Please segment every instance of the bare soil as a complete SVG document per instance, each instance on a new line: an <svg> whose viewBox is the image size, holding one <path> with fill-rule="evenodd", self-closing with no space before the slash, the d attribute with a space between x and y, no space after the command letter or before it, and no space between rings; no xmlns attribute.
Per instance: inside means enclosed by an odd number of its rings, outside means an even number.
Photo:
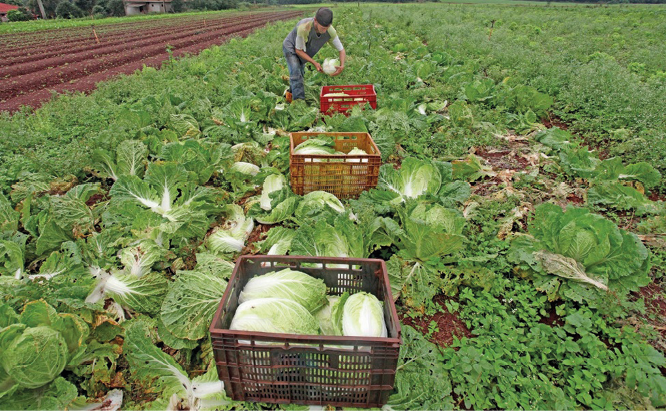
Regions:
<svg viewBox="0 0 666 411"><path fill-rule="evenodd" d="M232 37L244 37L270 22L295 18L302 15L303 11L284 11L256 12L238 14L233 17L223 15L193 22L190 17L181 27L175 19L161 29L143 24L127 24L111 29L98 44L91 36L91 28L82 28L40 32L19 51L15 46L16 42L6 35L0 38L6 42L6 46L0 46L0 53L4 52L3 63L6 56L11 62L0 64L0 111L16 112L23 106L38 107L51 98L53 92L88 92L94 90L97 83L120 74L130 74L144 66L159 67L162 62L169 59L167 44L171 49L174 57L197 53L209 47L223 43ZM58 39L66 43L67 48L59 48Z"/></svg>
<svg viewBox="0 0 666 411"><path fill-rule="evenodd" d="M424 316L417 318L413 318L402 313L399 314L401 324L408 325L419 331L427 337L429 341L442 347L448 347L454 342L454 336L459 339L463 337L472 338L472 334L463 321L454 313L449 313L445 306L445 301L452 299L443 295L438 295L432 300L437 304L441 306L442 310L431 316ZM434 332L428 333L432 321L436 323L436 328L433 327Z"/></svg>

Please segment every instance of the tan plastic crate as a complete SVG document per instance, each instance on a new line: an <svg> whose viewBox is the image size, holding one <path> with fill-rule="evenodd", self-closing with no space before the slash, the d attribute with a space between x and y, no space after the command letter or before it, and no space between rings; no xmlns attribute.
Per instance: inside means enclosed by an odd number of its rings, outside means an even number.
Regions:
<svg viewBox="0 0 666 411"><path fill-rule="evenodd" d="M376 187L381 163L381 153L369 133L341 132L295 132L290 134L290 165L291 187L294 192L299 195L304 195L313 191L326 191L341 199L357 198L362 191ZM294 154L295 147L310 138L315 138L322 135L333 137L336 151L347 153L356 147L365 151L367 155L328 155Z"/></svg>

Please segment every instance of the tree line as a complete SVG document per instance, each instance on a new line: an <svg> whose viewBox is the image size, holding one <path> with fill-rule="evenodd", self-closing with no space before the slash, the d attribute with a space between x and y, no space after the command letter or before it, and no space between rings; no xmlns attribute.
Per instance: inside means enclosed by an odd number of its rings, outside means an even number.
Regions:
<svg viewBox="0 0 666 411"><path fill-rule="evenodd" d="M70 19L91 16L97 18L126 16L123 0L41 0L42 5L47 19L58 18ZM244 5L237 0L171 0L173 12L204 10L216 10L233 9ZM7 15L9 21L27 21L41 16L38 0L4 0L5 3L19 6L19 10L10 10Z"/></svg>
<svg viewBox="0 0 666 411"><path fill-rule="evenodd" d="M530 0L533 1L537 1L550 3L553 2L568 2L592 4L666 4L666 0Z"/></svg>

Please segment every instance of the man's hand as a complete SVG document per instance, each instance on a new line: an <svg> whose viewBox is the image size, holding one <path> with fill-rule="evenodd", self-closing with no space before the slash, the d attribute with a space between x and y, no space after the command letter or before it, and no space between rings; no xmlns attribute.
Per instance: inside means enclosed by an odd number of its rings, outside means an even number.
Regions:
<svg viewBox="0 0 666 411"><path fill-rule="evenodd" d="M336 70L331 76L336 76L340 74L341 74L344 69L344 67L343 65L339 65Z"/></svg>
<svg viewBox="0 0 666 411"><path fill-rule="evenodd" d="M323 73L323 71L322 67L319 62L314 61L313 63L315 67L318 72Z"/></svg>

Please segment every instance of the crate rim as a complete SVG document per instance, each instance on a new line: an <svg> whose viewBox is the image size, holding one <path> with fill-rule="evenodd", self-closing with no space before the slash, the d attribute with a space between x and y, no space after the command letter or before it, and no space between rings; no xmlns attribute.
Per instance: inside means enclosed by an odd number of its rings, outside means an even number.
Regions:
<svg viewBox="0 0 666 411"><path fill-rule="evenodd" d="M289 132L290 144L290 156L302 156L310 158L338 158L352 159L372 158L376 157L381 159L381 153L374 140L369 132L315 132L306 131L302 132ZM372 154L344 155L332 154L302 154L294 153L295 147L293 135L313 136L324 135L334 136L347 135L363 135L367 137L369 142L370 142L377 153Z"/></svg>
<svg viewBox="0 0 666 411"><path fill-rule="evenodd" d="M320 347L309 347L297 346L292 348L301 350L306 349L318 350L325 344L354 346L356 348L349 353L365 352L358 350L358 346L400 346L402 342L401 326L394 303L385 261L381 259L337 257L321 257L290 255L277 256L261 255L241 255L236 259L234 268L226 289L216 311L208 331L211 336L238 336L243 338L256 337L259 341L268 340L273 341L278 340L287 346L274 346L279 349L290 349L289 344L319 344ZM387 297L391 303L389 309L390 314L393 318L395 325L397 337L371 337L349 336L308 335L232 330L216 328L221 315L223 307L222 303L228 299L231 290L229 286L238 274L241 263L247 260L261 262L272 261L281 262L298 261L307 263L334 264L346 263L350 265L359 265L363 263L380 263L387 290ZM351 338L355 339L353 343L346 342ZM242 344L244 345L255 346L255 344ZM357 344L361 342L366 344Z"/></svg>
<svg viewBox="0 0 666 411"><path fill-rule="evenodd" d="M320 97L324 97L324 91L325 89L329 90L333 88L338 88L342 89L347 88L367 88L369 93L374 93L372 94L367 94L370 95L375 95L376 97L376 93L374 84L360 84L356 85L324 85L320 90ZM351 96L354 97L360 97L358 96Z"/></svg>

